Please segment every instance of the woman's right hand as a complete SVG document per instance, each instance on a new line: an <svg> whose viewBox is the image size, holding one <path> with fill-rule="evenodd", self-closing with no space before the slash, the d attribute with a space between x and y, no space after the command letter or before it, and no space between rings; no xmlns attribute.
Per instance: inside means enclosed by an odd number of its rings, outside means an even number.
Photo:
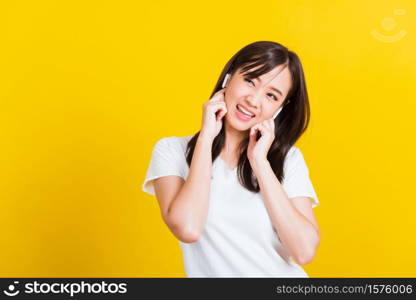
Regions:
<svg viewBox="0 0 416 300"><path fill-rule="evenodd" d="M206 101L203 105L203 117L201 129L199 136L202 136L209 139L211 142L217 136L221 129L223 123L222 119L227 112L226 104L224 100L224 93L227 88L223 88L215 93L210 100ZM218 115L215 114L219 111Z"/></svg>

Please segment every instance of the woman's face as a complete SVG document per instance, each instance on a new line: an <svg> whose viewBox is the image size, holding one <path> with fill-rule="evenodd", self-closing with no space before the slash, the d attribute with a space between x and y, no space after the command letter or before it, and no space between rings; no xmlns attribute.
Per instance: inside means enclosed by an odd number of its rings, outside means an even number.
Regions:
<svg viewBox="0 0 416 300"><path fill-rule="evenodd" d="M292 82L289 68L281 65L271 70L271 71L251 80L237 70L234 74L228 81L225 92L225 100L227 108L226 120L229 125L237 130L246 131L256 124L273 117L274 113L281 107L290 89Z"/></svg>

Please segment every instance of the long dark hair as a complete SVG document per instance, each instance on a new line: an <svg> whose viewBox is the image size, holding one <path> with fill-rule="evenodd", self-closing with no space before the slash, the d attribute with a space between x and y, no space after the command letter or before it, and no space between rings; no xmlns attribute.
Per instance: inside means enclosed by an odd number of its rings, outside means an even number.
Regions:
<svg viewBox="0 0 416 300"><path fill-rule="evenodd" d="M275 67L283 64L287 64L289 68L292 80L292 85L283 104L283 109L275 120L275 138L267 154L267 158L279 182L283 182L284 174L283 170L285 158L290 149L305 131L308 127L310 116L310 109L306 85L302 66L298 56L284 46L278 43L269 41L257 41L244 47L233 56L226 64L215 86L210 98L220 89L225 76L228 72L232 75L238 70L251 80L271 71ZM239 145L240 153L237 169L239 182L246 188L253 192L259 192L260 190L258 183L247 157L247 151L249 136L246 136ZM225 123L224 123L219 133L213 141L212 148L212 163L217 158L225 144ZM186 160L189 167L191 164L194 150L200 131L192 137L188 143L186 153ZM246 72L259 66L261 66L248 74Z"/></svg>

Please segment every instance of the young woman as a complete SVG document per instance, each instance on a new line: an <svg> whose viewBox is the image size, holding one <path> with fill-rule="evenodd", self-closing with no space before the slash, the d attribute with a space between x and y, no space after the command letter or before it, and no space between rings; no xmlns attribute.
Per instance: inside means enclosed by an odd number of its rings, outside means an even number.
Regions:
<svg viewBox="0 0 416 300"><path fill-rule="evenodd" d="M260 41L248 45L235 54L224 67L209 101L204 103L201 130L193 136L161 138L155 145L142 189L157 197L164 222L178 239L183 252L185 270L188 277L309 277L300 265L308 264L314 257L320 240L319 228L312 209L319 202L309 177L308 169L300 149L293 145L308 127L310 111L305 80L301 64L297 55L280 44L267 41ZM274 117L281 108L281 113Z"/></svg>

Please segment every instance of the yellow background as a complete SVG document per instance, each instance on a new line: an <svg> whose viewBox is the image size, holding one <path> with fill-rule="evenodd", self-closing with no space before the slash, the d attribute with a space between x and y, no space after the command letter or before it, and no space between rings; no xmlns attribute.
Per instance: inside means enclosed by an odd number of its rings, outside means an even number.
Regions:
<svg viewBox="0 0 416 300"><path fill-rule="evenodd" d="M311 277L359 277L416 276L415 202L414 198L416 79L415 1L273 1L120 1L9 1L0 3L0 101L1 142L0 215L0 276L103 277L184 277L179 245L162 221L156 198L142 192L141 187L154 143L162 137L191 135L199 130L202 105L208 98L225 63L241 47L258 40L279 41L300 55L305 70L312 111L310 127L298 144L305 156L313 183L321 203L315 210L323 237L316 258L304 268ZM369 34L374 29L388 37L406 29L407 34L396 42L386 43ZM395 14L395 9L401 9L402 14Z"/></svg>

